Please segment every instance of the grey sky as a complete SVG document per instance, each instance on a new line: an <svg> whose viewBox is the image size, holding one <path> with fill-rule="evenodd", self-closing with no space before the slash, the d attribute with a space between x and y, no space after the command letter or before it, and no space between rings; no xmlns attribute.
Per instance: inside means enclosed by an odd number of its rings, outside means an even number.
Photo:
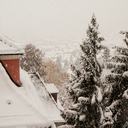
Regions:
<svg viewBox="0 0 128 128"><path fill-rule="evenodd" d="M0 0L0 33L1 33L19 42L28 40L29 39L34 38L36 39L45 37L46 35L50 37L52 36L55 38L63 37L64 38L83 38L85 35L85 33L93 13L96 15L97 21L99 25L99 29L100 33L104 36L114 34L112 35L116 35L122 30L128 30L128 0Z"/></svg>

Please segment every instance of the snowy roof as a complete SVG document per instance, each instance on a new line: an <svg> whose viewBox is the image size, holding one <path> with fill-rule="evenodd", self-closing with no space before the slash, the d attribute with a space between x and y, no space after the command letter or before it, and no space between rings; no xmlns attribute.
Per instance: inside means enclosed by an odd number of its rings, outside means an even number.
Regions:
<svg viewBox="0 0 128 128"><path fill-rule="evenodd" d="M45 86L49 93L58 93L59 92L55 85L53 84L45 84Z"/></svg>
<svg viewBox="0 0 128 128"><path fill-rule="evenodd" d="M50 118L46 112L45 109L40 100L36 90L29 78L28 74L25 71L21 70L21 77L22 87L17 87L11 80L3 67L1 63L0 64L0 74L1 72L0 79L0 120L0 128L15 127L27 127L25 126L32 127L37 127L42 126L42 128L51 126L53 124Z"/></svg>
<svg viewBox="0 0 128 128"><path fill-rule="evenodd" d="M36 88L38 92L38 94L46 110L53 121L53 122L57 122L55 123L60 122L65 122L64 120L60 115L60 111L56 103L53 98L52 99L49 95L51 94L48 93L46 88L45 85L41 79L42 78L39 78L33 74L32 76L31 74L31 77L32 81Z"/></svg>
<svg viewBox="0 0 128 128"><path fill-rule="evenodd" d="M21 54L25 53L23 52L23 48L16 42L1 34L0 35L0 54Z"/></svg>

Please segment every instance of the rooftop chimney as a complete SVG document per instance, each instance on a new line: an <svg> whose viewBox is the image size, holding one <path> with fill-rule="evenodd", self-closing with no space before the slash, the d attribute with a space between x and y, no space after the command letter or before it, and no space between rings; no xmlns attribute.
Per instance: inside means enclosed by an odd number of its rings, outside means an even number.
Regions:
<svg viewBox="0 0 128 128"><path fill-rule="evenodd" d="M21 86L20 83L20 71L19 60L21 56L22 54L23 56L23 51L18 44L14 41L13 41L10 39L0 34L0 46L1 44L0 51L0 61L8 74L10 78L18 87Z"/></svg>

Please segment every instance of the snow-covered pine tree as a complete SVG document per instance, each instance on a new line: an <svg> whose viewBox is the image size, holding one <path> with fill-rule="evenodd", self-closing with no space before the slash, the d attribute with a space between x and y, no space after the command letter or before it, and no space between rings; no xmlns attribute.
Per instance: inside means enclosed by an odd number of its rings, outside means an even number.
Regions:
<svg viewBox="0 0 128 128"><path fill-rule="evenodd" d="M67 71L69 68L69 61L67 59L64 61L64 65L63 70Z"/></svg>
<svg viewBox="0 0 128 128"><path fill-rule="evenodd" d="M61 56L58 56L56 60L57 69L60 71L62 70L61 60Z"/></svg>
<svg viewBox="0 0 128 128"><path fill-rule="evenodd" d="M34 73L37 72L39 73L41 77L45 75L46 74L45 71L45 67L43 63L44 63L44 55L41 50L37 48L33 45L32 44L28 44L24 49L25 51L24 55L21 57L20 62L21 68L27 71L28 72Z"/></svg>
<svg viewBox="0 0 128 128"><path fill-rule="evenodd" d="M108 69L102 69L104 70L101 75L101 80L104 94L103 95L102 105L104 106L104 116L102 119L102 126L111 125L112 128L123 128L123 126L126 121L128 113L126 109L127 109L128 105L127 94L126 94L128 87L128 49L125 48L115 47L113 49L115 52L111 58L110 61L106 63L106 68Z"/></svg>
<svg viewBox="0 0 128 128"><path fill-rule="evenodd" d="M125 34L125 39L122 40L125 42L126 44L128 48L128 32L126 31L121 31L120 34Z"/></svg>
<svg viewBox="0 0 128 128"><path fill-rule="evenodd" d="M127 110L128 106L128 49L126 48L117 47L113 47L111 51L113 53L113 57L112 55L111 58L109 62L106 62L106 68L108 69L103 69L101 76L101 82L103 90L103 96L102 105L104 108L104 115L102 119L101 120L101 126L104 127L121 128L125 128L128 126L128 125L126 126L125 123L127 123L128 109ZM124 127L125 125L126 127Z"/></svg>
<svg viewBox="0 0 128 128"><path fill-rule="evenodd" d="M87 37L85 41L82 42L84 43L80 45L82 53L81 60L80 58L81 64L80 62L81 66L78 70L76 66L71 65L71 67L73 74L71 74L71 79L69 80L70 84L67 86L67 90L74 102L70 107L63 111L62 112L62 117L66 120L67 124L72 125L72 127L77 128L98 128L100 127L100 123L101 111L100 103L102 100L102 91L101 93L99 78L101 73L101 69L100 66L97 61L96 57L97 51L99 47L99 43L104 40L104 39L98 36L99 33L98 30L99 25L98 27L96 20L95 15L93 14L90 25L89 25L86 34L87 32Z"/></svg>
<svg viewBox="0 0 128 128"><path fill-rule="evenodd" d="M103 60L106 62L108 62L110 58L110 49L107 47L105 47L103 55Z"/></svg>

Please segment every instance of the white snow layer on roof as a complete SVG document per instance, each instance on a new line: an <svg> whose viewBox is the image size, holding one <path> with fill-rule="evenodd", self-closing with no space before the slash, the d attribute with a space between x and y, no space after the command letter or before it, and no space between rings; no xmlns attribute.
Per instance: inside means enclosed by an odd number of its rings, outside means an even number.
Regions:
<svg viewBox="0 0 128 128"><path fill-rule="evenodd" d="M46 128L52 125L53 124L42 105L41 106L41 101L39 101L38 94L36 94L33 84L29 81L28 77L26 72L22 70L21 73L21 82L23 83L23 87L17 87L10 79L8 75L3 67L0 62L0 74L1 72L0 79L0 128L17 127L39 127Z"/></svg>
<svg viewBox="0 0 128 128"><path fill-rule="evenodd" d="M60 111L56 105L53 99L51 98L50 98L49 94L46 89L44 84L42 83L41 79L37 78L35 75L31 75L31 77L32 81L36 88L38 92L38 96L39 95L42 102L45 108L49 114L49 115L53 121L54 122L66 122L64 120L60 115Z"/></svg>
<svg viewBox="0 0 128 128"><path fill-rule="evenodd" d="M53 84L45 84L46 87L49 93L58 93L59 92L55 85Z"/></svg>
<svg viewBox="0 0 128 128"><path fill-rule="evenodd" d="M0 35L0 54L9 54L20 53L24 53L23 50L23 49L19 44L5 36L1 34Z"/></svg>

